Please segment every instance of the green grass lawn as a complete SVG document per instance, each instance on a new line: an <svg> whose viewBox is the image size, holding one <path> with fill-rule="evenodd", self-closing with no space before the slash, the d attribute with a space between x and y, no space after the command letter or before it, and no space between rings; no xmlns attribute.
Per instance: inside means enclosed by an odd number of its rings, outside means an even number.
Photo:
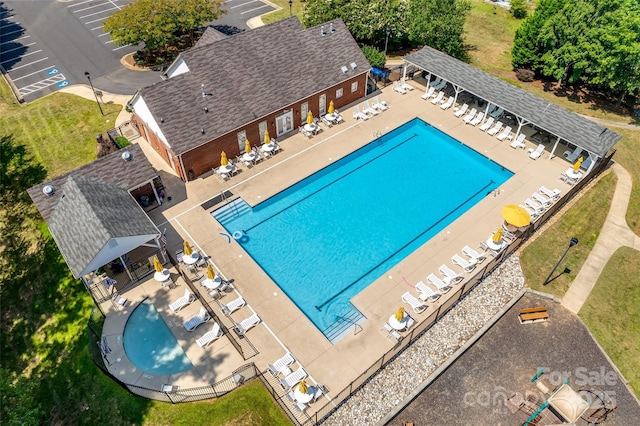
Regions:
<svg viewBox="0 0 640 426"><path fill-rule="evenodd" d="M638 358L640 351L640 252L628 247L624 247L617 250L606 265L587 300L578 314L621 372L629 382L636 395L640 395L640 365ZM626 265L622 269L619 265Z"/></svg>
<svg viewBox="0 0 640 426"><path fill-rule="evenodd" d="M290 17L289 0L270 0L270 3L282 8L266 15L262 16L262 21L266 24L272 23ZM304 5L305 3L300 0L293 0L292 4L291 13L296 16L301 17L304 10Z"/></svg>

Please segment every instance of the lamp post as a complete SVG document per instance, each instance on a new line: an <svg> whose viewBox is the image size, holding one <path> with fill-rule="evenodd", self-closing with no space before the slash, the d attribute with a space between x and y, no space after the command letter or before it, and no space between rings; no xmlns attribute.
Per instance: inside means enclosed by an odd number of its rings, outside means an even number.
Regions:
<svg viewBox="0 0 640 426"><path fill-rule="evenodd" d="M384 52L385 58L385 64L386 66L387 49L388 45L388 41L390 34L390 29L388 28L386 28L385 33L386 31L385 46Z"/></svg>
<svg viewBox="0 0 640 426"><path fill-rule="evenodd" d="M290 18L292 15L292 8L293 0L289 0L288 4L289 3L290 14Z"/></svg>
<svg viewBox="0 0 640 426"><path fill-rule="evenodd" d="M570 241L569 245L556 264L545 280L543 284L543 286L547 285L550 280L551 277L568 252L570 248L578 244L578 238L574 237L570 239Z"/></svg>
<svg viewBox="0 0 640 426"><path fill-rule="evenodd" d="M100 103L98 99L98 96L92 84L92 82L90 78L90 73L87 71L85 71L84 74L87 78L89 82L92 91L93 91L97 104L102 115L104 116L104 113L101 107Z"/></svg>

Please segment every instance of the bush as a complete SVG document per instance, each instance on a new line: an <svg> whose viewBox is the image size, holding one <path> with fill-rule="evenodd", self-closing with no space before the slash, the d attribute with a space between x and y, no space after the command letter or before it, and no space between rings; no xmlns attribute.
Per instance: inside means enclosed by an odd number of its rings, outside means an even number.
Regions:
<svg viewBox="0 0 640 426"><path fill-rule="evenodd" d="M132 145L131 144L126 137L120 136L115 137L116 143L119 147L120 148L124 148L130 145Z"/></svg>
<svg viewBox="0 0 640 426"><path fill-rule="evenodd" d="M364 55L367 59L371 65L373 67L382 69L385 65L386 59L385 53L372 46L364 45L361 49Z"/></svg>
<svg viewBox="0 0 640 426"><path fill-rule="evenodd" d="M517 79L524 82L529 82L533 81L535 77L535 73L531 69L520 68L515 70Z"/></svg>
<svg viewBox="0 0 640 426"><path fill-rule="evenodd" d="M511 6L510 11L512 15L517 19L524 19L527 15L528 11L528 7L527 0L511 0Z"/></svg>

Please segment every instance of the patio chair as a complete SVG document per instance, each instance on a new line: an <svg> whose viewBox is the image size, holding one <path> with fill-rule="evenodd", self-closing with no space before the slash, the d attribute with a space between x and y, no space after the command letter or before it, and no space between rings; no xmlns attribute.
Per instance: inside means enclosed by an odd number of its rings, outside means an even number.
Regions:
<svg viewBox="0 0 640 426"><path fill-rule="evenodd" d="M429 85L430 87L434 87L434 90L438 90L438 88L443 82L443 81L440 77L436 77L433 81L429 82Z"/></svg>
<svg viewBox="0 0 640 426"><path fill-rule="evenodd" d="M503 123L500 121L498 121L492 128L487 131L487 135L488 134L492 136L496 135L502 128L503 127Z"/></svg>
<svg viewBox="0 0 640 426"><path fill-rule="evenodd" d="M235 324L234 327L236 331L239 335L243 335L252 328L257 325L262 321L255 312L254 314L238 323Z"/></svg>
<svg viewBox="0 0 640 426"><path fill-rule="evenodd" d="M445 90L447 86L447 82L444 80L442 80L440 84L437 87L436 85L436 90L443 91Z"/></svg>
<svg viewBox="0 0 640 426"><path fill-rule="evenodd" d="M496 136L498 140L502 141L506 139L510 134L512 129L510 126L507 126L500 134Z"/></svg>
<svg viewBox="0 0 640 426"><path fill-rule="evenodd" d="M128 302L128 298L121 296L116 290L112 295L111 299L114 306L120 308L120 309L124 308L127 304Z"/></svg>
<svg viewBox="0 0 640 426"><path fill-rule="evenodd" d="M293 387L308 376L307 372L306 372L302 366L295 371L286 376L284 379L280 379L280 384L285 390L285 392L289 392Z"/></svg>
<svg viewBox="0 0 640 426"><path fill-rule="evenodd" d="M455 98L454 96L450 96L447 101L440 106L441 108L441 109L445 110L451 107L454 103Z"/></svg>
<svg viewBox="0 0 640 426"><path fill-rule="evenodd" d="M398 341L402 340L402 337L398 331L392 328L389 324L385 322L382 327L381 329L385 330L387 333L387 338L391 337Z"/></svg>
<svg viewBox="0 0 640 426"><path fill-rule="evenodd" d="M183 261L184 253L182 249L180 249L175 252L175 254L176 258L179 263L182 263Z"/></svg>
<svg viewBox="0 0 640 426"><path fill-rule="evenodd" d="M196 300L195 296L189 289L185 289L184 295L169 305L169 307L173 312L177 312L184 307L189 305L191 303Z"/></svg>
<svg viewBox="0 0 640 426"><path fill-rule="evenodd" d="M435 105L435 104L442 103L443 99L445 94L444 91L440 91L437 96L433 99L432 98L431 103Z"/></svg>
<svg viewBox="0 0 640 426"><path fill-rule="evenodd" d="M429 287L422 281L420 281L415 285L416 290L420 293L418 298L424 301L427 300L431 302L437 301L441 295L433 290Z"/></svg>
<svg viewBox="0 0 640 426"><path fill-rule="evenodd" d="M368 100L364 102L363 107L363 113L367 114L371 116L374 116L379 114L379 111L376 110L371 107Z"/></svg>
<svg viewBox="0 0 640 426"><path fill-rule="evenodd" d="M316 384L313 388L313 397L312 401L314 402L318 399L325 394L326 390L325 391L325 386L320 384Z"/></svg>
<svg viewBox="0 0 640 426"><path fill-rule="evenodd" d="M465 272L469 272L476 268L476 263L472 263L466 260L456 253L452 256L451 261L455 264L461 267L462 267Z"/></svg>
<svg viewBox="0 0 640 426"><path fill-rule="evenodd" d="M227 304L225 305L221 305L221 309L224 315L228 316L235 311L245 306L246 304L245 300L241 297L238 297Z"/></svg>
<svg viewBox="0 0 640 426"><path fill-rule="evenodd" d="M446 284L450 285L452 284L456 284L460 282L465 278L459 274L458 274L446 265L442 264L439 268L439 272L444 276L443 280Z"/></svg>
<svg viewBox="0 0 640 426"><path fill-rule="evenodd" d="M306 136L306 137L310 139L314 135L310 132L305 130L303 126L300 126L299 128L299 132ZM355 115L354 113L354 117L355 119Z"/></svg>
<svg viewBox="0 0 640 426"><path fill-rule="evenodd" d="M473 262L479 264L486 260L486 256L483 254L478 252L472 248L467 245L465 245L462 249L462 253L471 258Z"/></svg>
<svg viewBox="0 0 640 426"><path fill-rule="evenodd" d="M421 97L422 99L426 100L430 99L433 95L435 91L435 87L432 86L431 85Z"/></svg>
<svg viewBox="0 0 640 426"><path fill-rule="evenodd" d="M570 150L565 151L563 155L570 162L574 163L581 154L582 154L583 150L582 148L578 147L576 147L572 153Z"/></svg>
<svg viewBox="0 0 640 426"><path fill-rule="evenodd" d="M295 360L291 353L287 352L285 355L277 360L272 364L268 364L267 371L276 379L281 373L284 377L291 373L291 371L289 367Z"/></svg>
<svg viewBox="0 0 640 426"><path fill-rule="evenodd" d="M560 190L556 188L552 190L549 189L542 185L539 189L540 192L545 195L551 199L559 199L561 191Z"/></svg>
<svg viewBox="0 0 640 426"><path fill-rule="evenodd" d="M402 295L402 301L410 305L415 313L420 313L424 312L427 308L427 306L408 292L407 292Z"/></svg>
<svg viewBox="0 0 640 426"><path fill-rule="evenodd" d="M326 117L326 115L321 117L322 122L329 127L332 127L334 123Z"/></svg>
<svg viewBox="0 0 640 426"><path fill-rule="evenodd" d="M446 293L451 290L451 287L445 283L439 278L432 273L427 276L427 280L430 284L434 285L437 289L443 293Z"/></svg>
<svg viewBox="0 0 640 426"><path fill-rule="evenodd" d="M406 90L399 85L398 81L394 81L393 84L393 90L401 94L406 94Z"/></svg>
<svg viewBox="0 0 640 426"><path fill-rule="evenodd" d="M523 202L529 207L533 209L539 214L543 213L546 210L544 206L534 201L529 198L528 198Z"/></svg>
<svg viewBox="0 0 640 426"><path fill-rule="evenodd" d="M479 112L478 115L469 122L465 124L469 124L475 127L483 121L485 115L484 112Z"/></svg>
<svg viewBox="0 0 640 426"><path fill-rule="evenodd" d="M525 149L526 145L525 140L526 136L524 133L520 133L517 138L510 143L510 146L515 149L520 148Z"/></svg>
<svg viewBox="0 0 640 426"><path fill-rule="evenodd" d="M529 150L530 154L529 157L535 160L539 158L542 154L544 152L545 146L544 144L539 144L537 148L535 150L531 149Z"/></svg>
<svg viewBox="0 0 640 426"><path fill-rule="evenodd" d="M467 111L469 106L465 102L461 108L457 109L455 109L454 116L459 117L463 116Z"/></svg>
<svg viewBox="0 0 640 426"><path fill-rule="evenodd" d="M368 120L369 116L361 112L359 106L355 106L353 114L353 118L355 119L359 119L364 121Z"/></svg>
<svg viewBox="0 0 640 426"><path fill-rule="evenodd" d="M493 117L489 117L487 121L480 126L479 129L484 132L491 128L494 122L494 118Z"/></svg>
<svg viewBox="0 0 640 426"><path fill-rule="evenodd" d="M553 203L553 199L549 198L547 198L543 196L537 192L533 192L531 199L532 198L543 206L547 208L551 206Z"/></svg>
<svg viewBox="0 0 640 426"><path fill-rule="evenodd" d="M400 87L408 91L410 91L414 90L414 87L408 84L403 76L400 81Z"/></svg>
<svg viewBox="0 0 640 426"><path fill-rule="evenodd" d="M380 111L384 111L388 109L388 105L386 101L382 101L382 102L379 101L377 96L376 95L373 99L372 103L372 107Z"/></svg>
<svg viewBox="0 0 640 426"><path fill-rule="evenodd" d="M490 115L491 117L496 118L501 115L504 111L504 109L499 107L493 111Z"/></svg>
<svg viewBox="0 0 640 426"><path fill-rule="evenodd" d="M204 334L203 336L196 340L197 345L204 349L212 342L216 340L221 337L223 333L220 326L217 322L214 322L212 329Z"/></svg>
<svg viewBox="0 0 640 426"><path fill-rule="evenodd" d="M187 331L193 331L201 324L208 321L210 319L210 315L204 307L201 307L199 313L188 320L183 324Z"/></svg>

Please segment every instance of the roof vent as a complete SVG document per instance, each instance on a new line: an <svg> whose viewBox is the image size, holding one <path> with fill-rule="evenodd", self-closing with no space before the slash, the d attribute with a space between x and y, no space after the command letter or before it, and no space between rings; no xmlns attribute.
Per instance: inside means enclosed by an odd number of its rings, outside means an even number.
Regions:
<svg viewBox="0 0 640 426"><path fill-rule="evenodd" d="M324 31L324 26L321 26L321 33L320 31L321 36L325 36L326 34L325 29Z"/></svg>
<svg viewBox="0 0 640 426"><path fill-rule="evenodd" d="M352 69L356 69L357 68L357 64L355 62L351 62L350 65Z"/></svg>
<svg viewBox="0 0 640 426"><path fill-rule="evenodd" d="M201 128L201 134L205 134L205 132L204 128Z"/></svg>
<svg viewBox="0 0 640 426"><path fill-rule="evenodd" d="M330 32L333 33L335 32L335 30L333 26L333 23L330 23Z"/></svg>
<svg viewBox="0 0 640 426"><path fill-rule="evenodd" d="M207 93L206 93L204 84L201 84L201 90L202 96L204 99L207 95Z"/></svg>
<svg viewBox="0 0 640 426"><path fill-rule="evenodd" d="M164 118L160 118L160 122L163 123L164 123Z"/></svg>
<svg viewBox="0 0 640 426"><path fill-rule="evenodd" d="M346 66L342 66L341 69L343 73L347 73L348 72L348 68Z"/></svg>
<svg viewBox="0 0 640 426"><path fill-rule="evenodd" d="M209 112L208 107L204 107L204 112L207 113Z"/></svg>
<svg viewBox="0 0 640 426"><path fill-rule="evenodd" d="M50 196L54 194L55 192L55 187L49 184L47 185L45 185L42 190L45 195Z"/></svg>
<svg viewBox="0 0 640 426"><path fill-rule="evenodd" d="M133 157L130 151L124 151L121 155L122 159L126 161L130 161Z"/></svg>

